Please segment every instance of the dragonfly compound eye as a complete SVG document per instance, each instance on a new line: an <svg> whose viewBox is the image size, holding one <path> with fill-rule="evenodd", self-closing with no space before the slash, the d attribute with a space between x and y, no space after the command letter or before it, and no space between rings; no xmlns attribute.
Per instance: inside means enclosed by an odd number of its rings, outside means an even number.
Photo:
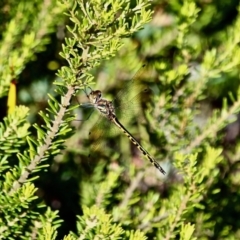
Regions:
<svg viewBox="0 0 240 240"><path fill-rule="evenodd" d="M99 91L96 91L96 96L97 98L101 98L102 94L101 95L101 91L97 90Z"/></svg>

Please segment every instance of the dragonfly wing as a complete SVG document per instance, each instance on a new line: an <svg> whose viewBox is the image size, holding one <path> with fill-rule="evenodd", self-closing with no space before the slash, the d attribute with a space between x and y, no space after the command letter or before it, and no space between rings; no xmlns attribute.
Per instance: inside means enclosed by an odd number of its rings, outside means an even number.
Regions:
<svg viewBox="0 0 240 240"><path fill-rule="evenodd" d="M94 125L89 134L90 146L90 155L94 155L98 152L102 151L102 150L106 149L106 140L114 136L115 135L117 130L114 124L105 117L101 115L98 120Z"/></svg>
<svg viewBox="0 0 240 240"><path fill-rule="evenodd" d="M139 113L143 107L143 104L144 102L148 102L148 99L151 94L151 90L148 88L142 88L140 92L133 97L127 101L123 101L120 105L120 106L115 108L116 114L119 119L130 119L137 115L137 113Z"/></svg>
<svg viewBox="0 0 240 240"><path fill-rule="evenodd" d="M125 117L122 119L128 119L133 117L136 113L140 111L143 102L147 102L147 99L151 91L147 86L140 81L140 79L144 72L146 68L146 65L143 65L137 72L132 79L132 80L126 82L124 87L119 92L113 102L115 109L117 117L120 119L122 118L121 116Z"/></svg>
<svg viewBox="0 0 240 240"><path fill-rule="evenodd" d="M144 71L146 67L146 65L143 65L137 72L131 80L125 82L123 87L122 88L117 94L114 100L114 105L116 106L120 105L121 102L128 102L133 98L139 93L143 91L147 87L142 84L141 85L140 78L143 74Z"/></svg>

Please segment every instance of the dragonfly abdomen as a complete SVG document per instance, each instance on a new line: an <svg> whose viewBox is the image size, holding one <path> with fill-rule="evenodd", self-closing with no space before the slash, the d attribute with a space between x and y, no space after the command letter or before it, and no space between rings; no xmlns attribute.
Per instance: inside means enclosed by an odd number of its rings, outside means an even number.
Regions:
<svg viewBox="0 0 240 240"><path fill-rule="evenodd" d="M152 165L154 165L162 174L166 174L166 173L157 161L150 156L150 155L138 142L124 127L118 120L115 115L111 120L120 130L121 128L121 130L129 139L142 153L142 154L148 158Z"/></svg>

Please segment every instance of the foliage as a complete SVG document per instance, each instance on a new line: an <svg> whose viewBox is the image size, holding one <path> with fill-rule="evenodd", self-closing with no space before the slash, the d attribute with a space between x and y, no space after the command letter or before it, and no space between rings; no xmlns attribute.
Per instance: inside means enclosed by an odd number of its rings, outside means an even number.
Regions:
<svg viewBox="0 0 240 240"><path fill-rule="evenodd" d="M240 92L238 81L240 29L240 14L238 9L230 22L222 27L223 11L219 11L224 1L205 3L190 0L182 2L175 0L161 4L144 0L131 1L125 0L95 0L87 1L75 0L49 1L45 0L23 1L3 1L2 18L0 50L0 97L5 97L13 80L20 80L24 68L51 44L51 33L56 32L57 25L66 26L65 40L60 55L64 61L55 78L55 93L48 93L47 107L40 110L41 123L28 123L29 108L20 105L6 115L0 125L0 185L1 189L0 206L0 239L7 239L161 239L238 239L240 222L234 216L238 216L239 186L239 175L237 169L239 150L238 139L234 138L230 145L228 140L233 138L229 129L238 117L240 106ZM84 109L72 102L77 95L82 107L85 101L79 94L88 90L98 79L99 89L106 89L106 98L113 96L131 75L144 62L148 65L138 80L148 85L154 94L140 98L142 111L134 121L127 118L122 120L150 153L159 161L167 173L165 177L147 162L143 162L137 154L129 148L129 142L125 136L115 134L112 139L106 139L106 143L95 159L89 159L87 150L91 143L83 140L96 119L93 115L87 122L77 122L73 112L86 118ZM51 195L43 197L41 184L47 176L45 171L52 172L49 182L54 182L54 176L58 176L54 191L59 187L67 200L51 199ZM74 213L76 227L62 233L64 211ZM70 187L62 188L69 178L75 182ZM220 107L213 109L212 99L220 101ZM77 198L71 197L71 191L78 194ZM119 143L116 151L114 143L117 139ZM203 111L206 107L211 109L207 114ZM212 20L217 12L216 22ZM229 3L225 10L233 6ZM73 124L78 125L76 132ZM52 210L46 206L51 204Z"/></svg>
<svg viewBox="0 0 240 240"><path fill-rule="evenodd" d="M100 209L96 206L92 206L90 209L86 207L84 207L83 212L84 212L83 217L79 217L78 227L78 231L77 235L73 234L68 235L65 239L66 240L79 239L95 239L93 238L106 239L110 238L113 239L122 239L141 240L145 240L146 238L142 232L138 231L132 232L128 231L124 231L119 225L115 224L114 223L110 217L110 215L107 215L104 211Z"/></svg>

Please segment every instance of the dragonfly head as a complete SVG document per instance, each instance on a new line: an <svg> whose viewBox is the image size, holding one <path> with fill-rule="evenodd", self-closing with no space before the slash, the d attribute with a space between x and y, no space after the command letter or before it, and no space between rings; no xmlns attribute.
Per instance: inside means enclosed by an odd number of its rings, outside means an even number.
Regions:
<svg viewBox="0 0 240 240"><path fill-rule="evenodd" d="M95 104L101 99L102 95L100 90L96 90L96 91L91 90L91 91L88 96L89 99L92 104Z"/></svg>

